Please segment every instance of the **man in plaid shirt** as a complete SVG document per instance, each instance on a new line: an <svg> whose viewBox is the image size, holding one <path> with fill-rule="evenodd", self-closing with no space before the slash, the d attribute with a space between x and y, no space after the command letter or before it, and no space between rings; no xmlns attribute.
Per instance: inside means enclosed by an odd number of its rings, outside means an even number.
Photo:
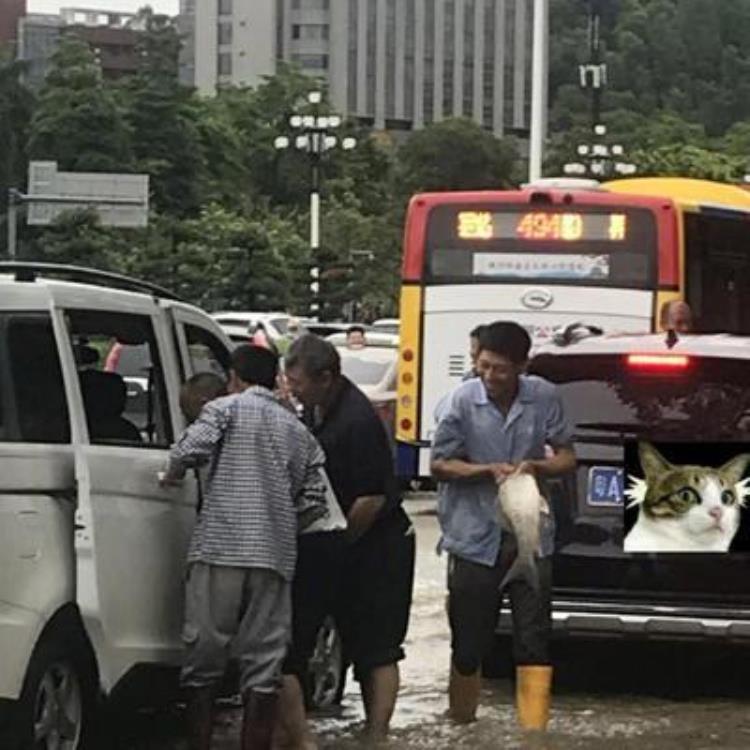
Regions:
<svg viewBox="0 0 750 750"><path fill-rule="evenodd" d="M281 680L281 666L290 640L291 626L290 588L296 561L298 531L327 512L322 469L326 458L316 440L290 411L280 404L273 394L278 370L278 357L266 348L244 345L232 353L230 390L233 394L209 402L172 448L166 482L183 476L187 468L207 462L204 503L194 529L189 550L184 639L188 650L181 677L183 686L189 689L188 719L191 750L210 749L213 693L225 670L230 643L239 660L244 711L241 748L270 748L277 693Z"/></svg>

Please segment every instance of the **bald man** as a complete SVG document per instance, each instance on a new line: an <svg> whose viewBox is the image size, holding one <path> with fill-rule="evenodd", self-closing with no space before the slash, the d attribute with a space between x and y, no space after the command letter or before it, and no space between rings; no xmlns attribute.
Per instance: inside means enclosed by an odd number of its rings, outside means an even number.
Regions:
<svg viewBox="0 0 750 750"><path fill-rule="evenodd" d="M679 300L673 300L663 304L660 313L660 325L663 330L673 330L677 333L684 334L693 332L693 318L691 309L686 302Z"/></svg>

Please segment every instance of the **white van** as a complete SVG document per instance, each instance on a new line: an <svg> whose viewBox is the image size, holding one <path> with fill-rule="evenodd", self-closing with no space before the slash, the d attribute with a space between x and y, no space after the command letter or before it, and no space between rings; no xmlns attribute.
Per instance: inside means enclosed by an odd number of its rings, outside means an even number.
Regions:
<svg viewBox="0 0 750 750"><path fill-rule="evenodd" d="M43 264L0 263L0 725L19 734L20 747L81 749L86 746L93 708L98 698L125 686L149 687L156 672L173 671L181 661L182 594L185 553L195 514L197 491L193 478L176 487L161 488L156 480L170 445L184 426L177 399L180 385L190 375L207 369L226 374L231 344L216 322L198 309L177 300L155 286L96 271Z"/></svg>

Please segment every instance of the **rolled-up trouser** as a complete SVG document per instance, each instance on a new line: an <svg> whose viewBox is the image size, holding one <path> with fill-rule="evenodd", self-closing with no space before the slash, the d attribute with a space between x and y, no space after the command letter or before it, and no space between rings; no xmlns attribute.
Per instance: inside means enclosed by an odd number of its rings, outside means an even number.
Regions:
<svg viewBox="0 0 750 750"><path fill-rule="evenodd" d="M504 536L497 561L493 567L477 564L451 554L448 565L448 613L452 638L451 642L453 663L460 673L466 675L475 673L481 665L483 657L489 652L497 625L504 592L500 592L499 585L516 556L516 546L514 537ZM552 564L550 557L536 559L540 586L537 592L523 579L515 579L506 588L510 600L513 628L513 655L516 665L545 665L550 663L549 645L551 633L551 582Z"/></svg>
<svg viewBox="0 0 750 750"><path fill-rule="evenodd" d="M230 655L237 657L240 669L240 688L243 695L252 690L259 692L274 692L280 687L281 668L291 637L291 584L274 571L260 568L245 568L193 563L189 569L186 587L185 620L183 631L186 653L180 681L184 687L199 688L213 685L222 680Z"/></svg>

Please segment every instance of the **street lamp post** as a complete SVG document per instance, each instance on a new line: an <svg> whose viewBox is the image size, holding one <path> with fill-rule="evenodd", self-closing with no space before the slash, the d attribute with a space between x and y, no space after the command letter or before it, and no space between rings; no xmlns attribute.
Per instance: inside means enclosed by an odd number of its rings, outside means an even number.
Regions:
<svg viewBox="0 0 750 750"><path fill-rule="evenodd" d="M579 160L565 164L563 168L565 174L578 177L601 179L615 175L628 176L635 174L637 170L636 165L625 161L625 151L623 146L618 144L610 145L606 142L607 128L601 121L602 97L607 81L607 65L602 59L600 35L602 0L589 0L589 21L588 26L589 48L589 61L579 66L580 85L582 89L591 91L591 125L594 137L593 142L579 144L576 149Z"/></svg>
<svg viewBox="0 0 750 750"><path fill-rule="evenodd" d="M322 309L320 290L320 171L321 159L326 152L339 146L344 150L352 150L356 145L356 139L349 137L340 138L333 134L343 123L339 115L319 115L319 106L322 101L321 91L313 91L308 94L307 101L312 107L312 114L295 114L289 117L289 126L296 134L292 140L286 135L279 135L274 142L274 147L278 150L285 150L291 147L308 154L311 168L310 207L310 221L309 240L312 264L310 271L310 289L313 294L313 300L309 311L318 317Z"/></svg>
<svg viewBox="0 0 750 750"><path fill-rule="evenodd" d="M591 177L595 179L607 178L614 175L621 176L631 176L637 172L637 166L624 160L625 151L623 146L618 144L608 145L604 139L607 133L606 125L598 124L594 126L595 141L591 143L582 143L577 146L579 161L566 163L563 168L565 174L580 177Z"/></svg>

